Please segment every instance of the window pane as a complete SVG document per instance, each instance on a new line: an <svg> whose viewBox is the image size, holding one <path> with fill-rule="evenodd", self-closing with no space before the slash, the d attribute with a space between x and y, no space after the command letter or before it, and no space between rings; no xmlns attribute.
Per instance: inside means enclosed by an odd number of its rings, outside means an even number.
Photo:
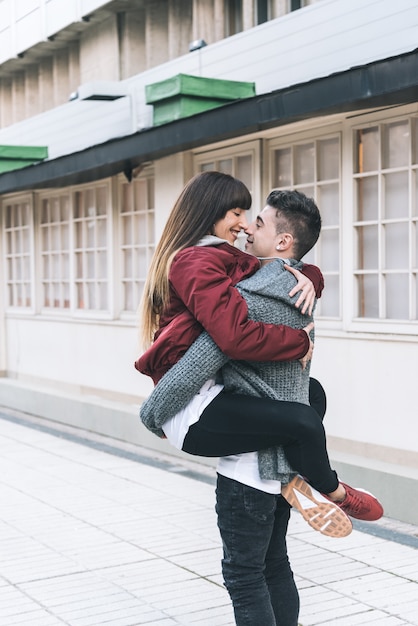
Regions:
<svg viewBox="0 0 418 626"><path fill-rule="evenodd" d="M70 245L69 238L69 225L63 225L61 228L61 244L62 248L61 249L66 251L68 250Z"/></svg>
<svg viewBox="0 0 418 626"><path fill-rule="evenodd" d="M50 245L50 250L56 251L60 249L60 228L57 224L57 226L51 226L50 229L51 236Z"/></svg>
<svg viewBox="0 0 418 626"><path fill-rule="evenodd" d="M418 222L414 222L413 227L412 225L413 231L413 232L415 235L415 262L414 267L417 268L418 268Z"/></svg>
<svg viewBox="0 0 418 626"><path fill-rule="evenodd" d="M99 283L98 287L99 291L98 295L99 297L99 306L100 310L106 310L108 307L108 293L107 284L102 282L103 283Z"/></svg>
<svg viewBox="0 0 418 626"><path fill-rule="evenodd" d="M147 204L147 180L143 180L139 181L135 181L134 193L135 197L135 207L137 210L141 208L146 210Z"/></svg>
<svg viewBox="0 0 418 626"><path fill-rule="evenodd" d="M244 183L251 191L253 187L252 172L252 158L250 154L246 156L239 156L236 160L236 177L244 182Z"/></svg>
<svg viewBox="0 0 418 626"><path fill-rule="evenodd" d="M214 162L210 162L201 165L201 171L211 171L215 170L215 166Z"/></svg>
<svg viewBox="0 0 418 626"><path fill-rule="evenodd" d="M94 252L86 252L85 256L86 262L84 267L85 269L85 276L88 278L94 278L95 276L95 256Z"/></svg>
<svg viewBox="0 0 418 626"><path fill-rule="evenodd" d="M154 196L154 177L144 177L133 182L133 191L130 217L124 216L121 209L121 244L120 253L122 257L121 270L121 279L122 307L124 311L136 311L139 300L139 290L137 280L140 276L144 279L147 273L150 259L147 255L148 246L153 247L155 242L153 200ZM103 307L108 298L108 289L99 285L100 301L100 306ZM216 166L212 161L207 169L213 170ZM228 162L228 166L232 165L232 160L228 158Z"/></svg>
<svg viewBox="0 0 418 626"><path fill-rule="evenodd" d="M412 142L412 163L414 164L418 164L418 118L413 118L412 121L412 129L413 133Z"/></svg>
<svg viewBox="0 0 418 626"><path fill-rule="evenodd" d="M85 285L85 292L87 292L87 308L91 309L95 309L99 307L97 307L96 296L96 288L95 283L90 282Z"/></svg>
<svg viewBox="0 0 418 626"><path fill-rule="evenodd" d="M408 172L397 172L399 173L387 174L384 177L385 190L384 209L384 216L389 219L392 218L407 217L408 215L409 188L408 181Z"/></svg>
<svg viewBox="0 0 418 626"><path fill-rule="evenodd" d="M274 171L272 185L274 187L290 187L292 183L291 156L291 148L285 148L287 149L276 150L274 154Z"/></svg>
<svg viewBox="0 0 418 626"><path fill-rule="evenodd" d="M379 318L379 300L378 277L376 273L372 275L366 275L357 277L358 291L358 304L359 308L358 313L358 317L375 318Z"/></svg>
<svg viewBox="0 0 418 626"><path fill-rule="evenodd" d="M269 18L269 0L257 0L257 24L261 24L266 22Z"/></svg>
<svg viewBox="0 0 418 626"><path fill-rule="evenodd" d="M318 208L320 210L323 226L339 226L339 185L336 183L319 187L317 197Z"/></svg>
<svg viewBox="0 0 418 626"><path fill-rule="evenodd" d="M96 200L95 211L96 215L106 215L107 209L107 187L100 187L96 189Z"/></svg>
<svg viewBox="0 0 418 626"><path fill-rule="evenodd" d="M408 223L400 223L398 224L387 224L384 226L385 238L385 243L386 269L406 269L408 266L409 240L408 235Z"/></svg>
<svg viewBox="0 0 418 626"><path fill-rule="evenodd" d="M94 248L95 246L95 221L91 220L87 220L85 223L85 244L87 248Z"/></svg>
<svg viewBox="0 0 418 626"><path fill-rule="evenodd" d="M309 185L310 186L300 186L298 190L299 191L303 193L309 198L314 198L314 191L315 191L313 186Z"/></svg>
<svg viewBox="0 0 418 626"><path fill-rule="evenodd" d="M412 174L413 178L413 189L414 191L412 207L412 215L414 216L418 216L418 170L414 170Z"/></svg>
<svg viewBox="0 0 418 626"><path fill-rule="evenodd" d="M60 198L61 214L61 221L68 221L70 218L70 209L69 198L68 196L64 196Z"/></svg>
<svg viewBox="0 0 418 626"><path fill-rule="evenodd" d="M357 235L358 247L357 269L378 269L378 226L365 226L356 228Z"/></svg>
<svg viewBox="0 0 418 626"><path fill-rule="evenodd" d="M131 245L132 243L133 235L133 231L132 220L130 216L125 216L121 218L122 224L122 245Z"/></svg>
<svg viewBox="0 0 418 626"><path fill-rule="evenodd" d="M45 283L43 287L43 306L48 307L52 306L51 305L50 287L48 283Z"/></svg>
<svg viewBox="0 0 418 626"><path fill-rule="evenodd" d="M107 221L103 219L99 219L97 222L97 246L102 247L106 247L107 243Z"/></svg>
<svg viewBox="0 0 418 626"><path fill-rule="evenodd" d="M326 287L320 300L320 315L327 317L339 317L340 314L339 309L339 303L340 281L339 276L333 275L325 275L325 281Z"/></svg>
<svg viewBox="0 0 418 626"><path fill-rule="evenodd" d="M143 213L135 216L135 243L142 244L147 244L147 235L148 231L147 226L147 215Z"/></svg>
<svg viewBox="0 0 418 626"><path fill-rule="evenodd" d="M87 308L84 296L84 285L82 284L77 284L77 308L82 309L83 309Z"/></svg>
<svg viewBox="0 0 418 626"><path fill-rule="evenodd" d="M83 246L83 222L77 222L75 225L75 247L81 249Z"/></svg>
<svg viewBox="0 0 418 626"><path fill-rule="evenodd" d="M69 254L66 254L61 256L61 276L64 281L68 280L69 278L70 273L69 258Z"/></svg>
<svg viewBox="0 0 418 626"><path fill-rule="evenodd" d="M294 178L296 184L311 183L314 181L315 171L314 163L315 151L313 142L308 144L295 146L295 173Z"/></svg>
<svg viewBox="0 0 418 626"><path fill-rule="evenodd" d="M50 221L55 222L59 222L60 220L60 202L59 198L53 198L50 203L51 207L50 217Z"/></svg>
<svg viewBox="0 0 418 626"><path fill-rule="evenodd" d="M96 215L95 194L93 189L89 189L84 192L83 191L85 207L84 208L84 216L93 217Z"/></svg>
<svg viewBox="0 0 418 626"><path fill-rule="evenodd" d="M378 209L379 205L378 200L378 179L377 175L372 177L357 179L356 183L357 187L357 220L362 221L376 220L378 217Z"/></svg>
<svg viewBox="0 0 418 626"><path fill-rule="evenodd" d="M386 276L385 282L386 290L386 317L390 319L409 319L409 295L408 274L391 274Z"/></svg>
<svg viewBox="0 0 418 626"><path fill-rule="evenodd" d="M96 278L102 279L106 279L107 275L107 252L105 251L98 251L96 255Z"/></svg>
<svg viewBox="0 0 418 626"><path fill-rule="evenodd" d="M121 196L122 194L121 203L121 213L124 213L132 211L132 195L131 188L128 184L123 184L121 190Z"/></svg>
<svg viewBox="0 0 418 626"><path fill-rule="evenodd" d="M82 192L79 191L75 193L74 200L74 217L76 218L83 217L83 196Z"/></svg>
<svg viewBox="0 0 418 626"><path fill-rule="evenodd" d="M322 231L320 238L321 259L320 266L323 271L339 271L339 232L337 229L335 229Z"/></svg>
<svg viewBox="0 0 418 626"><path fill-rule="evenodd" d="M388 168L404 166L409 163L409 151L410 139L409 120L398 122L385 125L383 135L383 167Z"/></svg>
<svg viewBox="0 0 418 626"><path fill-rule="evenodd" d="M123 276L126 278L132 277L132 269L133 257L132 250L128 249L123 251Z"/></svg>
<svg viewBox="0 0 418 626"><path fill-rule="evenodd" d="M223 173L231 175L233 174L233 163L232 159L223 159L225 160L220 160L218 164L218 170Z"/></svg>
<svg viewBox="0 0 418 626"><path fill-rule="evenodd" d="M76 277L80 280L83 276L83 257L82 253L77 253L76 256Z"/></svg>
<svg viewBox="0 0 418 626"><path fill-rule="evenodd" d="M150 241L154 242L155 240L155 223L154 214L155 213L151 212L148 215L148 229L147 235L148 241Z"/></svg>
<svg viewBox="0 0 418 626"><path fill-rule="evenodd" d="M47 223L49 221L49 217L48 200L43 200L42 202L41 215L41 224Z"/></svg>
<svg viewBox="0 0 418 626"><path fill-rule="evenodd" d="M357 156L356 172L359 173L378 170L379 164L379 129L376 127L372 128L358 130L356 134Z"/></svg>
<svg viewBox="0 0 418 626"><path fill-rule="evenodd" d="M339 139L336 137L325 140L320 140L318 143L318 180L339 179Z"/></svg>

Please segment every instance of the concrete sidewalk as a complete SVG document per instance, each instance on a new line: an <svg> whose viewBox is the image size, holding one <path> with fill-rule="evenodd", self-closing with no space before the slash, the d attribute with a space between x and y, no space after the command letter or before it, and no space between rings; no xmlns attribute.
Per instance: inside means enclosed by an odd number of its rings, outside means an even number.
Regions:
<svg viewBox="0 0 418 626"><path fill-rule="evenodd" d="M151 453L143 449L60 426L0 407L0 626L93 626L181 625L220 626L235 624L229 598L222 585L220 569L221 549L214 510L214 471L206 466ZM345 539L333 540L314 532L295 511L292 516L288 542L291 561L301 596L301 625L353 626L367 624L382 626L418 625L418 528L385 519L376 524L364 524Z"/></svg>

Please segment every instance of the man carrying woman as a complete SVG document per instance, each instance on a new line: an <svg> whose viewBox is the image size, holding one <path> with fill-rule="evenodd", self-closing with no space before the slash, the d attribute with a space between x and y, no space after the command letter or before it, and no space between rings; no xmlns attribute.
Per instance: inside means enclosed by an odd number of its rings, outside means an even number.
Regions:
<svg viewBox="0 0 418 626"><path fill-rule="evenodd" d="M289 481L284 495L298 507L312 526L331 536L345 536L352 528L343 511L363 519L377 519L383 512L375 498L341 483L329 465L322 422L317 412L309 406L309 379L305 356L312 346L308 336L310 319L302 315L312 308L312 299L299 311L289 295L299 291L292 276L275 257L300 259L317 241L321 222L316 205L298 192L274 192L269 196L267 205L254 224L247 228L243 214L249 206L245 193L232 177L208 172L193 179L174 209L162 238L165 263L160 264L157 249L155 266L151 270L145 300L152 295L154 318L148 329L159 319L161 327L149 352L137 362L137 369L153 373L156 381L171 367L141 410L141 416L151 430L161 435L163 430L174 444L189 452L206 456L228 456L220 461L218 469L217 504L218 520L224 544L223 571L226 585L231 595L238 624L297 624L298 599L287 557L285 541L289 509L280 492L280 479L292 479L295 469L328 497L322 497L298 476ZM265 266L255 274L255 263L244 264L252 258L232 246L240 228L248 229L247 250L264 258ZM188 217L194 222L195 234L183 245L177 241L170 248L168 234L188 229ZM204 332L183 360L174 365L190 344L190 335L201 334L203 327L228 355L222 353ZM284 445L289 465L272 450L255 455L253 451ZM165 302L162 289L158 290L158 277L164 276L169 276ZM170 379L180 373L173 393L166 395ZM223 387L213 378L222 366ZM315 270L298 264L300 268L315 277ZM240 284L241 295L234 286L240 279L252 275ZM218 196L220 176L225 187ZM310 504L306 513L306 495ZM237 187L243 195L236 197Z"/></svg>

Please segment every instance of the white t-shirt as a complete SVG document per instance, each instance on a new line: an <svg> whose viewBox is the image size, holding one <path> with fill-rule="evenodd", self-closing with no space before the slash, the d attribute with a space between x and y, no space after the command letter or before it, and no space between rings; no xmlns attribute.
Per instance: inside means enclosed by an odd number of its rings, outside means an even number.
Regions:
<svg viewBox="0 0 418 626"><path fill-rule="evenodd" d="M181 450L187 433L190 426L198 421L203 411L216 396L222 391L223 387L211 379L204 384L199 392L185 408L164 424L162 428L170 444ZM281 494L281 481L260 479L257 452L251 452L221 457L218 462L217 472L226 477L264 492L272 494Z"/></svg>

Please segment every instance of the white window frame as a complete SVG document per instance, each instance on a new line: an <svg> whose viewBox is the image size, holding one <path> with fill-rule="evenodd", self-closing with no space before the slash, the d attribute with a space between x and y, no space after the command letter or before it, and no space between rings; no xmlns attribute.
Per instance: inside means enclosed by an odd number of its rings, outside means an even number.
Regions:
<svg viewBox="0 0 418 626"><path fill-rule="evenodd" d="M339 274L339 291L338 298L339 316L335 317L321 317L320 312L320 302L318 305L318 312L316 316L316 322L317 328L341 329L343 318L344 269L343 264L342 252L343 232L343 195L342 191L343 183L343 164L342 151L343 140L341 123L336 123L313 130L311 129L304 131L297 131L278 137L273 137L266 142L266 173L265 184L266 196L272 189L274 159L274 154L277 150L288 147L293 147L311 142L315 142L337 137L339 138L340 175L339 182L339 214L338 218L339 242L339 272L330 272L333 274ZM308 186L313 187L315 191L320 186L322 181L315 180L312 184L297 184L291 185L291 189L302 189ZM315 260L311 259L314 253L320 250L321 242L320 238L318 242L314 247L313 251L307 261L315 264ZM319 204L319 210L321 210L320 202ZM314 190L314 200L316 195Z"/></svg>
<svg viewBox="0 0 418 626"><path fill-rule="evenodd" d="M347 168L344 174L346 182L343 192L346 204L347 210L343 211L344 219L344 241L345 249L343 262L345 266L347 279L345 284L346 288L344 292L344 329L350 332L379 334L383 338L394 335L418 342L418 320L399 320L357 317L356 262L356 235L355 231L356 217L356 201L355 190L356 186L355 157L355 136L357 130L373 127L404 120L418 115L418 105L415 104L411 106L395 107L390 110L386 109L368 114L361 114L348 120L344 124L344 158ZM383 170L379 165L379 176ZM411 258L413 248L409 253ZM411 163L408 168L411 172ZM414 193L412 187L410 192Z"/></svg>
<svg viewBox="0 0 418 626"><path fill-rule="evenodd" d="M11 313L26 316L33 315L36 309L35 269L34 252L35 254L34 239L34 195L31 193L27 194L9 195L3 197L1 202L3 218L3 246L4 253L3 257L5 261L3 273L4 277L4 305L6 314ZM30 306L17 306L9 304L8 287L9 283L8 279L7 256L7 243L6 222L7 206L10 204L16 205L16 204L28 203L29 207L29 232L28 236L29 242L29 259L30 301Z"/></svg>
<svg viewBox="0 0 418 626"><path fill-rule="evenodd" d="M99 320L106 320L113 319L114 315L114 303L112 295L114 294L113 249L112 233L113 229L112 192L112 179L105 179L71 187L72 205L72 217L73 245L71 253L71 262L73 275L72 288L72 300L74 304L72 311L75 318L81 318ZM106 284L107 282L107 309L101 309L79 308L77 305L77 286L78 282L76 268L76 238L74 230L79 219L75 217L75 196L77 192L83 192L87 190L95 190L100 187L106 187L106 239L107 261Z"/></svg>
<svg viewBox="0 0 418 626"><path fill-rule="evenodd" d="M157 244L156 227L155 184L155 174L153 166L149 166L143 169L140 174L129 184L123 176L119 176L117 180L117 196L115 220L117 235L115 246L116 254L118 258L115 265L117 268L117 279L115 283L117 286L116 300L119 312L118 319L131 321L137 318L137 310L131 311L124 309L124 271L122 255L122 251L125 246L130 247L123 240L123 234L121 210L123 199L122 187L126 184L134 185L136 181L146 181L147 185L153 185L153 203L154 205L150 211L153 216L153 241L148 241L144 244L138 244L138 247L145 247L147 250L147 267L145 268L144 281L148 272L153 253L150 253L150 248L154 251ZM131 283L136 283L139 279L132 277ZM132 251L136 247L133 242ZM137 307L138 307L140 298L138 297ZM147 188L147 195L149 192L149 188Z"/></svg>
<svg viewBox="0 0 418 626"><path fill-rule="evenodd" d="M215 162L245 156L251 156L252 160L252 189L250 189L252 197L252 205L247 220L253 220L260 211L264 200L261 196L261 182L262 178L261 165L261 153L262 147L261 140L254 140L238 144L234 144L227 147L220 147L211 149L205 148L193 151L193 166L195 175L200 172L202 166L206 163Z"/></svg>
<svg viewBox="0 0 418 626"><path fill-rule="evenodd" d="M63 316L67 317L74 314L74 295L73 291L74 281L74 272L73 253L74 247L72 193L71 188L62 188L58 190L46 191L36 194L35 201L35 228L36 238L35 242L36 250L36 266L38 270L36 277L36 292L37 298L36 307L36 311L47 317L48 316L58 317ZM68 308L56 307L48 307L44 306L43 296L42 275L42 259L43 255L42 246L42 205L45 200L51 200L68 195L69 209L69 293L70 304Z"/></svg>

